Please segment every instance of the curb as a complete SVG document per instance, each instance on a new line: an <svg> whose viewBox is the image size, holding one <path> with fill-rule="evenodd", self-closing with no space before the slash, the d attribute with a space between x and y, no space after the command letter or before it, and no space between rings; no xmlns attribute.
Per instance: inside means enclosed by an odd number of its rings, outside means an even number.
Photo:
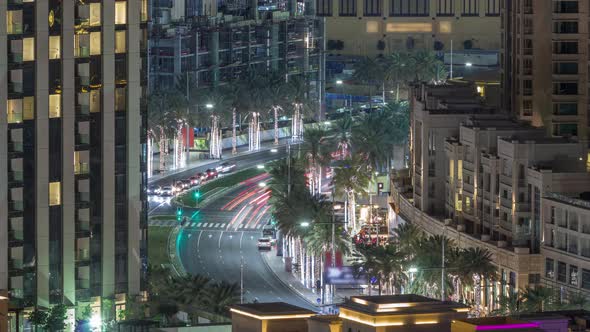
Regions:
<svg viewBox="0 0 590 332"><path fill-rule="evenodd" d="M265 266L275 277L281 283L295 293L295 294L306 302L310 303L312 306L320 308L321 306L314 302L309 300L303 293L291 285L291 284L284 280L279 277L269 265L265 254L260 253L260 255Z"/></svg>

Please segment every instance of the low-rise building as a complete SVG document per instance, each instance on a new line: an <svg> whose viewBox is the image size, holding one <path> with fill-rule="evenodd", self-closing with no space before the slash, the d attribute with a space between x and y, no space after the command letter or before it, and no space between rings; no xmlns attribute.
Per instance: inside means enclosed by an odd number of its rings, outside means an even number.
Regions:
<svg viewBox="0 0 590 332"><path fill-rule="evenodd" d="M365 296L357 296L351 297L350 301L340 305L340 312L339 316L342 321L342 331L369 332L401 332L410 331L414 332L427 331L435 331L444 332L451 331L451 322L456 319L463 319L467 317L468 306L450 301L441 301L417 295L407 294L409 295Z"/></svg>
<svg viewBox="0 0 590 332"><path fill-rule="evenodd" d="M283 302L274 302L270 303L253 303L234 305L230 308L231 314L233 332L308 332L308 326L307 319L315 314L315 312Z"/></svg>

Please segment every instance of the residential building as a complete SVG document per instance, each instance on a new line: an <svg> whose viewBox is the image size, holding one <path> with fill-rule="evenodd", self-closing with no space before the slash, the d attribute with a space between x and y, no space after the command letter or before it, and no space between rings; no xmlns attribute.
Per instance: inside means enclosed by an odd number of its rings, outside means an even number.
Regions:
<svg viewBox="0 0 590 332"><path fill-rule="evenodd" d="M124 305L125 295L136 295L142 292L146 253L145 166L145 139L146 111L141 105L146 80L145 31L148 18L147 0L88 1L11 0L0 2L0 310L6 308L2 302L7 296L9 303L8 313L0 311L0 330L17 330L25 319L16 317L31 307L46 308L61 302L68 305L91 304L95 312L100 312L101 300L108 299L120 306Z"/></svg>
<svg viewBox="0 0 590 332"><path fill-rule="evenodd" d="M583 139L588 138L588 65L588 1L544 1L524 0L522 1L502 1L502 40L501 59L504 107L520 118L531 121L534 126L544 126L548 133L554 136L577 136Z"/></svg>
<svg viewBox="0 0 590 332"><path fill-rule="evenodd" d="M452 43L454 50L472 49L498 50L500 46L500 0L317 0L316 5L317 16L325 16L328 52L349 55L373 56L408 49L426 49L438 51L449 51Z"/></svg>
<svg viewBox="0 0 590 332"><path fill-rule="evenodd" d="M541 200L541 219L543 223L543 240L541 250L545 260L545 268L542 278L543 283L560 291L561 297L566 298L573 294L582 294L586 296L590 296L590 192L590 176L586 176L584 183L586 191L577 195L560 192L549 192L544 194Z"/></svg>

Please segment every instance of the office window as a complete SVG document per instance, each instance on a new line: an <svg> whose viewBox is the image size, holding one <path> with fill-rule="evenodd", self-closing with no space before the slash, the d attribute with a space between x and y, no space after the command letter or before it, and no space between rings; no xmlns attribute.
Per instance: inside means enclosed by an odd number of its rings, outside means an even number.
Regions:
<svg viewBox="0 0 590 332"><path fill-rule="evenodd" d="M428 0L391 0L390 16L429 16L430 7L429 9L430 1Z"/></svg>
<svg viewBox="0 0 590 332"><path fill-rule="evenodd" d="M553 4L553 12L556 13L578 13L579 11L578 1L554 1Z"/></svg>
<svg viewBox="0 0 590 332"><path fill-rule="evenodd" d="M577 123L561 123L557 124L553 124L553 135L556 136L577 136L577 129L578 131Z"/></svg>
<svg viewBox="0 0 590 332"><path fill-rule="evenodd" d="M454 16L454 1L456 0L438 0L437 7L437 16Z"/></svg>
<svg viewBox="0 0 590 332"><path fill-rule="evenodd" d="M49 59L59 59L61 56L61 49L60 36L50 36L49 39Z"/></svg>
<svg viewBox="0 0 590 332"><path fill-rule="evenodd" d="M499 16L500 14L500 4L501 0L487 0L487 4L486 13L487 16Z"/></svg>
<svg viewBox="0 0 590 332"><path fill-rule="evenodd" d="M126 51L126 31L124 30L118 30L120 31L116 31L115 42L115 52L118 53L125 53Z"/></svg>
<svg viewBox="0 0 590 332"><path fill-rule="evenodd" d="M116 2L115 3L115 24L126 24L126 20L127 2L125 1L118 1Z"/></svg>
<svg viewBox="0 0 590 332"><path fill-rule="evenodd" d="M61 203L61 183L59 182L53 182L49 183L49 205L52 206L60 205Z"/></svg>
<svg viewBox="0 0 590 332"><path fill-rule="evenodd" d="M7 122L10 123L18 123L22 122L23 115L22 114L22 100L20 99L11 99L7 100Z"/></svg>
<svg viewBox="0 0 590 332"><path fill-rule="evenodd" d="M569 284L573 286L578 286L578 270L577 266L571 265L570 264L569 277Z"/></svg>
<svg viewBox="0 0 590 332"><path fill-rule="evenodd" d="M364 4L363 13L364 16L380 16L382 15L381 10L381 0L364 0Z"/></svg>
<svg viewBox="0 0 590 332"><path fill-rule="evenodd" d="M523 95L527 96L531 96L532 95L533 85L533 81L531 80L523 80Z"/></svg>
<svg viewBox="0 0 590 332"><path fill-rule="evenodd" d="M316 14L319 16L332 16L332 0L317 0L316 7Z"/></svg>
<svg viewBox="0 0 590 332"><path fill-rule="evenodd" d="M127 88L124 87L120 88L116 88L115 91L115 111L125 111L126 107L126 89Z"/></svg>
<svg viewBox="0 0 590 332"><path fill-rule="evenodd" d="M35 59L35 42L34 38L23 38L23 61L34 61Z"/></svg>
<svg viewBox="0 0 590 332"><path fill-rule="evenodd" d="M6 16L7 22L6 20L7 28L7 34L22 34L23 32L23 11L21 10L16 10L12 11L8 11L6 12Z"/></svg>
<svg viewBox="0 0 590 332"><path fill-rule="evenodd" d="M340 6L339 11L339 15L342 16L356 16L356 0L339 0L339 4Z"/></svg>
<svg viewBox="0 0 590 332"><path fill-rule="evenodd" d="M379 22L373 21L368 21L366 24L366 32L369 33L377 33L379 30Z"/></svg>
<svg viewBox="0 0 590 332"><path fill-rule="evenodd" d="M92 26L100 26L101 22L101 3L90 3L90 15L89 24Z"/></svg>
<svg viewBox="0 0 590 332"><path fill-rule="evenodd" d="M572 34L578 33L578 22L576 21L561 21L559 22L554 22L553 27L553 33L566 34Z"/></svg>
<svg viewBox="0 0 590 332"><path fill-rule="evenodd" d="M556 41L554 42L553 43L553 53L558 54L578 54L578 42L576 41Z"/></svg>
<svg viewBox="0 0 590 332"><path fill-rule="evenodd" d="M148 19L148 0L141 0L141 20L142 22L146 22Z"/></svg>
<svg viewBox="0 0 590 332"><path fill-rule="evenodd" d="M100 100L100 90L91 90L89 100L90 98L90 112L92 113L96 113L100 112L101 107Z"/></svg>
<svg viewBox="0 0 590 332"><path fill-rule="evenodd" d="M90 55L100 55L101 53L101 33L99 32L91 32L90 35Z"/></svg>
<svg viewBox="0 0 590 332"><path fill-rule="evenodd" d="M523 100L522 113L523 116L532 116L533 110L533 105L532 100Z"/></svg>
<svg viewBox="0 0 590 332"><path fill-rule="evenodd" d="M582 269L582 274L581 287L585 289L590 289L590 271L585 269Z"/></svg>
<svg viewBox="0 0 590 332"><path fill-rule="evenodd" d="M462 15L465 16L475 16L479 15L478 6L477 7L479 0L463 0L463 8Z"/></svg>
<svg viewBox="0 0 590 332"><path fill-rule="evenodd" d="M59 118L61 115L61 95L57 94L52 94L54 95L49 95L49 118Z"/></svg>
<svg viewBox="0 0 590 332"><path fill-rule="evenodd" d="M554 63L553 64L553 72L554 74L563 75L573 75L578 74L578 63L576 62L556 62Z"/></svg>
<svg viewBox="0 0 590 332"><path fill-rule="evenodd" d="M560 95L577 95L578 93L578 83L576 82L557 82L553 84L553 94Z"/></svg>

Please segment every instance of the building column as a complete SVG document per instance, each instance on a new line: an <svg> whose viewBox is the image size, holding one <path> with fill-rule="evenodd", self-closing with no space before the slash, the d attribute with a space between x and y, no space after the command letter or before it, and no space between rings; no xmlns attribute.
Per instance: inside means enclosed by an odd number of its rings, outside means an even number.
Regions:
<svg viewBox="0 0 590 332"><path fill-rule="evenodd" d="M0 223L0 291L8 289L8 196L7 176L8 172L8 153L7 149L8 139L8 134L6 104L0 104L0 220L5 221ZM6 15L7 2L3 0L0 4L0 55L7 55ZM0 56L0 82L8 82L7 61L7 56ZM7 99L7 84L0 84L0 102ZM2 313L0 310L0 330L2 330Z"/></svg>
<svg viewBox="0 0 590 332"><path fill-rule="evenodd" d="M37 1L35 8L36 29L35 52L35 69L36 73L35 84L35 100L36 110L35 123L36 127L35 160L35 165L48 165L49 160L49 120L48 116L49 104L49 95L48 84L49 80L48 63L49 54L48 49L49 42L48 17L49 1ZM36 305L43 307L49 307L49 279L50 275L49 262L49 173L48 167L36 167L36 198L36 208L35 212L36 230L37 295Z"/></svg>

